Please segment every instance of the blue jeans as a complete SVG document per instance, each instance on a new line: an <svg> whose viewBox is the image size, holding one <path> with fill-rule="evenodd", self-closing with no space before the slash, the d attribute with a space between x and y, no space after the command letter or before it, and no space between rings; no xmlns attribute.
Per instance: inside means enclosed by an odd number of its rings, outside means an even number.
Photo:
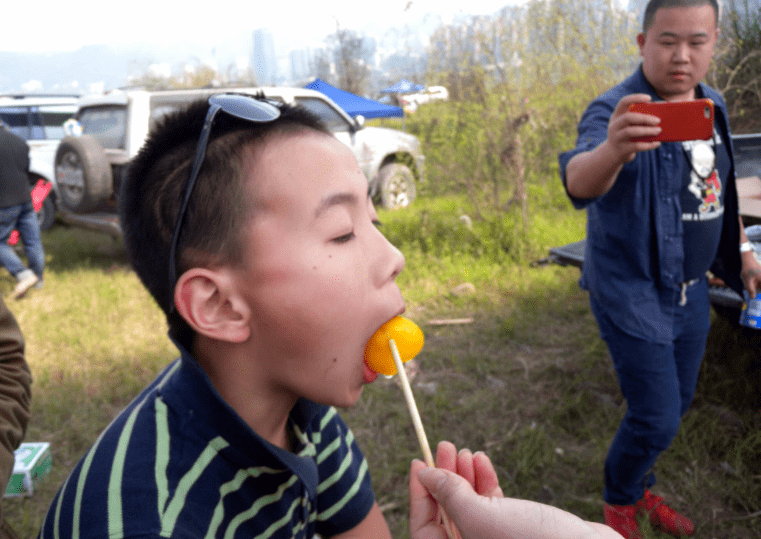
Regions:
<svg viewBox="0 0 761 539"><path fill-rule="evenodd" d="M30 202L15 206L0 208L0 263L15 277L27 268L22 262L12 246L8 245L8 240L14 228L18 231L26 253L30 269L42 280L45 262L38 220L31 199Z"/></svg>
<svg viewBox="0 0 761 539"><path fill-rule="evenodd" d="M676 435L681 421L693 398L710 325L710 306L706 279L702 278L699 282L686 290L687 305L677 306L673 322L674 341L669 344L660 344L637 339L618 330L599 310L592 300L592 309L612 358L621 390L627 402L627 410L611 445L604 465L605 480L604 501L614 505L632 505L643 497L644 490L655 484L655 476L652 469L659 455L668 448ZM675 291L675 302L678 303L681 291Z"/></svg>

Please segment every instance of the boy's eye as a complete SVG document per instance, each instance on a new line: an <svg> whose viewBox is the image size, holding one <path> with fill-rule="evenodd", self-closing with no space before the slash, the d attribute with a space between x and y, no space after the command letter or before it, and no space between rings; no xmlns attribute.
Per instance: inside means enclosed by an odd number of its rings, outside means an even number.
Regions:
<svg viewBox="0 0 761 539"><path fill-rule="evenodd" d="M340 244L345 243L351 240L355 237L355 236L353 229L350 233L337 237L332 240L334 243L338 243Z"/></svg>

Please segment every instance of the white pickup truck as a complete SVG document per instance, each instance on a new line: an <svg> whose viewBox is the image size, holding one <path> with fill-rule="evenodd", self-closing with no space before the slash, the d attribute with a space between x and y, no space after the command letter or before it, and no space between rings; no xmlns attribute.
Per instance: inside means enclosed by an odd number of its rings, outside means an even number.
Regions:
<svg viewBox="0 0 761 539"><path fill-rule="evenodd" d="M398 130L364 126L362 117L353 118L322 93L307 89L274 87L268 88L205 89L162 91L128 90L81 98L76 118L81 135L65 137L58 147L55 160L56 180L60 201L59 214L63 220L71 224L105 232L117 237L121 234L118 218L116 197L127 165L144 143L152 123L163 115L194 100L225 91L253 94L262 91L269 99L301 104L319 116L338 139L352 150L370 183L370 193L376 201L386 208L406 207L416 196L417 186L424 178L424 160L419 139L411 135Z"/></svg>

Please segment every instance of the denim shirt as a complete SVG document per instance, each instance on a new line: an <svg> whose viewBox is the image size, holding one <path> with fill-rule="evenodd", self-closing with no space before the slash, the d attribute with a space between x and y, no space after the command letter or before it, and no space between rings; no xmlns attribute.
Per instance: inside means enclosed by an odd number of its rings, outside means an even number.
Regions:
<svg viewBox="0 0 761 539"><path fill-rule="evenodd" d="M680 195L683 167L690 166L682 154L681 143L662 143L658 149L638 153L632 162L625 164L612 188L597 198L581 199L571 196L567 189L566 166L575 155L592 150L606 139L609 120L621 98L632 93L647 93L655 100L661 100L646 79L640 66L631 76L596 99L588 106L579 124L576 148L559 156L561 178L574 207L587 210L587 241L580 286L588 291L603 315L624 332L635 337L661 343L670 343L673 339L671 319L677 304L683 276L684 255L682 213ZM720 246L711 270L737 292L742 294L738 201L735 178L732 144L724 99L715 91L701 82L699 92L714 101L716 128L729 153L731 165L728 178L722 178L726 195Z"/></svg>

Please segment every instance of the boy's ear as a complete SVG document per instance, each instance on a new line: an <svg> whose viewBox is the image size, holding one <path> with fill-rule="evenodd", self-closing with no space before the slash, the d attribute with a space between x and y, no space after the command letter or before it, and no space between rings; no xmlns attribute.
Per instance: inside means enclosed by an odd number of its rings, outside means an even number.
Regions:
<svg viewBox="0 0 761 539"><path fill-rule="evenodd" d="M243 298L236 291L229 271L195 267L180 275L175 291L175 303L178 312L195 332L216 340L238 343L245 341L250 335L249 325L251 312Z"/></svg>

